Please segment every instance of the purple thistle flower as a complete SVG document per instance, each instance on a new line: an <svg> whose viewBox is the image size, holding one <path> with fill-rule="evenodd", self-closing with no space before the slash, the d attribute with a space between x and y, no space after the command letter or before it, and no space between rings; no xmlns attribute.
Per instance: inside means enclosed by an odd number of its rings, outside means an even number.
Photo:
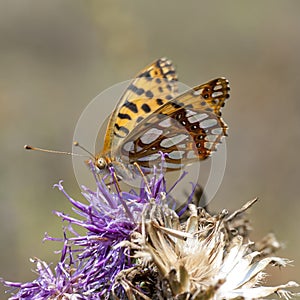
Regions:
<svg viewBox="0 0 300 300"><path fill-rule="evenodd" d="M91 166L97 185L97 190L93 191L83 186L83 195L88 202L87 204L75 200L65 191L61 181L53 186L59 189L73 206L73 211L80 217L76 218L61 212L55 212L56 215L69 223L65 230L63 239L58 239L45 235L45 240L64 242L59 263L55 266L54 270L44 261L37 259L32 260L36 265L37 278L33 282L23 283L4 281L5 286L19 289L10 299L43 299L48 298L71 299L109 299L116 276L122 271L135 266L135 261L131 259L129 251L122 242L129 241L132 233L140 230L141 219L142 213L151 198L158 204L161 202L162 194L167 194L165 180L161 172L156 172L149 183L142 182L139 192L119 192L116 185L116 192L110 191L103 181L99 179L92 165ZM125 294L121 286L113 291L117 296L122 298ZM74 229L74 225L86 229L86 235L81 235ZM67 237L67 232L71 233L71 237Z"/></svg>

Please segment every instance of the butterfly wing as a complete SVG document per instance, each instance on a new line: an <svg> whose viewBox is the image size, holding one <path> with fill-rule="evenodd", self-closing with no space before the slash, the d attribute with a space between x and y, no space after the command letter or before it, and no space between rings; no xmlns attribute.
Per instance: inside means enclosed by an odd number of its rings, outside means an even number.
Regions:
<svg viewBox="0 0 300 300"><path fill-rule="evenodd" d="M223 78L218 78L202 85L197 86L160 106L157 110L142 121L124 140L118 149L118 155L122 161L126 161L129 163L136 162L145 169L150 168L154 165L160 165L161 161L160 151L169 154L166 158L165 167L169 170L173 170L180 169L183 165L188 164L194 161L206 159L212 152L216 150L216 146L221 142L222 137L226 135L226 125L221 118L221 107L223 107L227 98L229 98L229 84L227 80Z"/></svg>
<svg viewBox="0 0 300 300"><path fill-rule="evenodd" d="M177 77L174 66L171 61L165 58L162 58L155 61L140 72L131 82L116 106L111 116L107 127L103 150L102 153L109 153L111 149L115 149L122 141L136 126L139 123L159 107L174 97L177 92Z"/></svg>

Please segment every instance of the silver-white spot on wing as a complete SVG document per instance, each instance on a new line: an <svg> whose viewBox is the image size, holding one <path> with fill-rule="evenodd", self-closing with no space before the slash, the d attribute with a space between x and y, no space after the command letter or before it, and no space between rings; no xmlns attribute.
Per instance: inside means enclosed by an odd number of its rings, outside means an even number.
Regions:
<svg viewBox="0 0 300 300"><path fill-rule="evenodd" d="M196 114L196 112L191 110L186 110L186 116L187 118Z"/></svg>
<svg viewBox="0 0 300 300"><path fill-rule="evenodd" d="M188 116L188 121L191 123L199 122L209 116L207 115L209 114L203 113L199 114L193 115L189 117Z"/></svg>
<svg viewBox="0 0 300 300"><path fill-rule="evenodd" d="M198 96L202 94L203 90L204 89L201 89L193 91L193 95L196 96Z"/></svg>
<svg viewBox="0 0 300 300"><path fill-rule="evenodd" d="M157 140L159 136L163 133L163 131L156 128L152 128L146 132L141 138L142 143L145 144L150 144L156 140Z"/></svg>
<svg viewBox="0 0 300 300"><path fill-rule="evenodd" d="M164 139L161 141L160 146L164 148L168 148L177 144L178 144L183 141L187 138L187 135L185 134L179 134L179 135L172 137Z"/></svg>
<svg viewBox="0 0 300 300"><path fill-rule="evenodd" d="M159 153L155 153L144 157L139 158L138 161L151 161L155 160L161 156Z"/></svg>
<svg viewBox="0 0 300 300"><path fill-rule="evenodd" d="M207 119L203 121L200 123L200 127L205 129L206 128L212 127L217 124L217 120L215 119L210 119L212 118L208 119Z"/></svg>
<svg viewBox="0 0 300 300"><path fill-rule="evenodd" d="M214 91L218 91L218 90L222 89L222 85L216 85L213 89Z"/></svg>
<svg viewBox="0 0 300 300"><path fill-rule="evenodd" d="M133 145L135 144L131 141L128 142L123 145L123 149L127 152L131 152L136 151L138 152L142 150L142 148L138 145Z"/></svg>
<svg viewBox="0 0 300 300"><path fill-rule="evenodd" d="M134 143L131 141L128 142L123 145L123 149L128 152L132 151L133 149L134 151Z"/></svg>
<svg viewBox="0 0 300 300"><path fill-rule="evenodd" d="M213 98L217 98L218 96L222 96L223 94L223 92L219 91L215 91L217 92L213 92L212 95Z"/></svg>
<svg viewBox="0 0 300 300"><path fill-rule="evenodd" d="M204 145L205 148L211 150L213 149L214 143L212 142L205 142Z"/></svg>
<svg viewBox="0 0 300 300"><path fill-rule="evenodd" d="M217 136L213 135L207 135L205 138L206 141L211 142L215 142L217 138Z"/></svg>
<svg viewBox="0 0 300 300"><path fill-rule="evenodd" d="M196 156L194 151L188 151L187 156L188 159L193 159L198 157Z"/></svg>
<svg viewBox="0 0 300 300"><path fill-rule="evenodd" d="M182 159L185 152L186 151L173 151L170 153L168 153L168 157L172 159Z"/></svg>
<svg viewBox="0 0 300 300"><path fill-rule="evenodd" d="M212 131L212 134L219 135L223 133L223 129L219 127L217 128L212 129L211 133Z"/></svg>
<svg viewBox="0 0 300 300"><path fill-rule="evenodd" d="M166 118L165 120L161 121L158 125L165 128L171 127L171 118Z"/></svg>

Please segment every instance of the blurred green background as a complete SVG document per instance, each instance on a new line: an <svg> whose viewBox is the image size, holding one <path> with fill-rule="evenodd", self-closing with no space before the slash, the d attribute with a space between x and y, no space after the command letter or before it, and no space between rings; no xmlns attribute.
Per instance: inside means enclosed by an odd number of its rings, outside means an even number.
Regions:
<svg viewBox="0 0 300 300"><path fill-rule="evenodd" d="M81 194L73 174L72 161L69 157L39 153L30 153L23 150L23 144L29 144L57 149L71 150L74 128L83 109L98 93L114 84L131 78L137 71L157 58L167 56L175 63L181 81L190 85L195 85L219 76L226 76L231 82L231 98L223 111L224 118L229 126L229 136L226 141L228 158L225 177L212 205L216 209L236 209L257 195L261 199L250 211L254 229L252 240L258 239L273 231L286 246L277 254L294 260L294 267L271 272L268 282L274 284L299 279L300 270L299 233L300 220L299 216L300 206L299 196L300 176L299 152L300 140L300 1L254 1L140 1L64 0L34 1L0 0L0 125L1 138L0 187L1 199L0 222L0 276L8 280L27 281L36 278L28 257L38 257L49 262L56 262L59 257L52 252L61 246L57 244L41 241L46 231L53 236L61 236L62 222L52 214L53 210L70 212L70 207L61 193L52 189L52 185L62 178L68 192L75 197ZM3 300L8 297L1 292Z"/></svg>

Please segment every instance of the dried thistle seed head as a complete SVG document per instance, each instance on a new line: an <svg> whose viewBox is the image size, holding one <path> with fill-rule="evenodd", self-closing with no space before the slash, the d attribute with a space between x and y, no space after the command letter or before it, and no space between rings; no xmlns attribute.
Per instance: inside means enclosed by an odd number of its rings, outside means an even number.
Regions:
<svg viewBox="0 0 300 300"><path fill-rule="evenodd" d="M297 286L295 282L273 287L259 286L265 275L265 268L269 265L285 266L291 262L289 260L276 257L261 257L259 251L253 250L253 244L245 241L243 236L230 234L234 229L238 230L243 222L243 212L256 202L256 199L249 202L240 209L229 215L224 211L217 215L212 216L203 209L198 209L193 205L189 206L189 217L183 222L178 225L178 218L170 218L173 211L165 206L156 205L156 208L152 207L156 214L152 214L150 219L144 218L145 236L144 243L139 251L142 264L142 257L148 257L147 266L156 272L156 284L160 287L159 291L160 299L262 299L269 295L276 293L288 298L294 295L284 289ZM264 243L267 250L271 240L274 245L274 239L270 239ZM154 299L155 293L149 298ZM158 221L155 216L160 216ZM162 221L161 216L166 216ZM260 242L258 246L262 247Z"/></svg>

